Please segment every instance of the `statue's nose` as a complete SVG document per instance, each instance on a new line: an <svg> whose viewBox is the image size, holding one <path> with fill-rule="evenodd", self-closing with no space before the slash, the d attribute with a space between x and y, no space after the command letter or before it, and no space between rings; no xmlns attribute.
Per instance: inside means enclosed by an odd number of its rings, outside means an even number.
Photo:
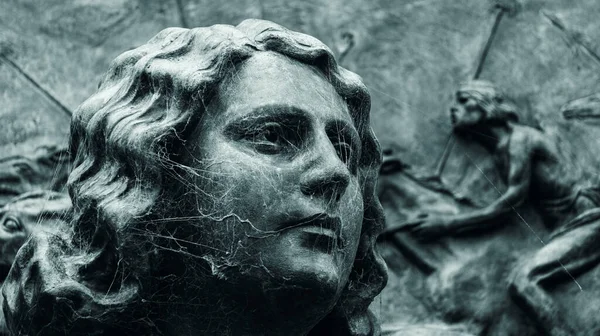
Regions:
<svg viewBox="0 0 600 336"><path fill-rule="evenodd" d="M301 183L301 190L304 195L322 199L326 204L331 205L338 203L348 187L350 181L350 177L348 169L346 165L337 155L332 145L331 150L318 152L314 163L310 169L305 173Z"/></svg>

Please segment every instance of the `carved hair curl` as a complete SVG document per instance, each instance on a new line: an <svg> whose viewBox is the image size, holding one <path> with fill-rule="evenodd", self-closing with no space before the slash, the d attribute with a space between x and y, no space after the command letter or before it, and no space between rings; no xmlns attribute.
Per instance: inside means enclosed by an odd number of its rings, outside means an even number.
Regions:
<svg viewBox="0 0 600 336"><path fill-rule="evenodd" d="M5 298L4 309L9 327L14 334L53 334L88 335L90 330L101 330L100 334L153 334L152 304L142 298L149 291L148 272L153 267L149 256L154 248L149 238L139 234L155 218L166 181L182 158L177 152L182 148L228 70L261 51L273 51L320 69L348 105L362 141L362 154L359 171L365 208L360 243L349 281L336 307L311 333L327 331L331 335L376 335L378 327L367 307L386 284L387 276L385 264L375 249L376 238L383 225L383 212L375 193L377 173L381 160L381 151L369 123L370 96L359 76L338 66L329 48L314 37L291 31L269 21L247 20L236 27L223 25L192 29L166 28L143 46L124 53L115 59L96 93L79 107L72 119L70 145L75 165L69 178L69 191L73 201L72 233L67 240L47 235L36 236L21 250L3 291Z"/></svg>

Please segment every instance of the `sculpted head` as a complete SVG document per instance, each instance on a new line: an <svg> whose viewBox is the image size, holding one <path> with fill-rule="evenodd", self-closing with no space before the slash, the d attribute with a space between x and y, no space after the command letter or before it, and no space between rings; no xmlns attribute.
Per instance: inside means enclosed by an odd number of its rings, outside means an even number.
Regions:
<svg viewBox="0 0 600 336"><path fill-rule="evenodd" d="M71 208L71 203L68 195L56 192L43 190L44 191L35 191L22 194L12 199L0 209L0 281L3 281L14 260L18 250L32 233L45 230L54 232L64 227L68 213Z"/></svg>
<svg viewBox="0 0 600 336"><path fill-rule="evenodd" d="M506 100L504 94L495 85L490 82L481 80L473 80L461 84L455 95L455 100L450 109L451 119L454 129L458 131L462 131L478 127L486 127L505 124L509 122L518 122L518 116L515 108L512 103Z"/></svg>
<svg viewBox="0 0 600 336"><path fill-rule="evenodd" d="M19 255L20 270L38 267L47 287L26 297L10 294L24 278L23 271L10 272L14 288L5 289L8 324L12 330L36 333L40 328L86 332L94 320L98 329L142 334L159 331L166 335L219 334L315 334L370 335L378 330L368 306L386 283L385 265L373 246L383 223L383 212L373 190L382 153L369 125L370 96L358 76L338 66L329 49L318 40L267 21L248 20L235 27L223 25L194 29L166 28L145 45L117 57L96 93L74 113L71 128L71 150L75 163L68 184L74 207L70 238L61 243L40 237L29 242ZM49 323L42 315L43 309L70 313ZM61 251L49 252L58 244Z"/></svg>

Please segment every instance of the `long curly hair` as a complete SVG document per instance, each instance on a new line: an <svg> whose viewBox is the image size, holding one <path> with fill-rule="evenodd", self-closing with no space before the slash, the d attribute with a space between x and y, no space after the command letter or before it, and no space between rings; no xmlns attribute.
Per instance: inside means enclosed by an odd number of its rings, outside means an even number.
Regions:
<svg viewBox="0 0 600 336"><path fill-rule="evenodd" d="M35 236L21 250L4 287L4 310L10 330L16 334L70 335L111 334L159 334L152 319L155 310L149 298L154 288L152 283L153 253L157 248L152 234L139 234L162 228L147 224L162 216L167 185L172 182L183 157L180 152L228 70L261 51L276 52L319 69L346 101L362 141L359 173L365 208L360 242L350 278L336 307L311 331L311 335L326 333L332 335L373 335L378 333L378 326L368 306L387 283L387 270L384 262L375 249L376 238L383 227L383 212L375 193L377 172L381 162L381 151L369 123L370 96L359 76L338 66L330 49L313 37L292 31L268 21L246 20L237 26L221 25L195 29L169 28L162 31L145 45L122 54L113 61L97 92L80 106L71 119L70 149L74 164L68 182L73 208L69 239L46 235Z"/></svg>

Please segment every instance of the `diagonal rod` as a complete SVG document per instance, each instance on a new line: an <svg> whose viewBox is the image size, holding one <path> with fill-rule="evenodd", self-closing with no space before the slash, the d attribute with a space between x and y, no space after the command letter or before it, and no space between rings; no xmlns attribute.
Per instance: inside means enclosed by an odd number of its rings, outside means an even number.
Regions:
<svg viewBox="0 0 600 336"><path fill-rule="evenodd" d="M507 10L506 8L500 7L495 19L494 23L492 27L488 38L480 54L479 61L472 79L478 79L480 75L492 45L494 39L497 34L498 29L501 22ZM435 177L440 178L445 168L448 159L452 151L455 146L455 139L452 133L451 133L448 139L445 147L440 158L436 167Z"/></svg>
<svg viewBox="0 0 600 336"><path fill-rule="evenodd" d="M49 100L55 105L62 111L70 117L72 116L72 111L67 107L57 98L46 89L36 80L24 70L13 61L5 55L0 54L0 61L6 64L15 71L24 77L35 89Z"/></svg>
<svg viewBox="0 0 600 336"><path fill-rule="evenodd" d="M454 147L456 142L454 137L452 133L449 136L441 156L438 160L438 164L436 166L435 176L439 178L440 178L443 172L446 165L448 159Z"/></svg>
<svg viewBox="0 0 600 336"><path fill-rule="evenodd" d="M541 13L549 20L551 24L557 28L564 34L567 40L576 44L583 48L588 54L588 55L592 57L596 63L600 64L600 57L594 50L594 48L587 43L582 39L576 39L577 33L569 30L560 19L554 15L549 14L545 12Z"/></svg>
<svg viewBox="0 0 600 336"><path fill-rule="evenodd" d="M478 79L480 75L484 65L493 41L497 33L500 24L507 10L506 8L501 7L497 14L489 36L483 49L481 53L477 68L473 76L473 79Z"/></svg>
<svg viewBox="0 0 600 336"><path fill-rule="evenodd" d="M185 15L184 8L182 1L183 0L175 0L179 18L180 24L182 28L189 28L189 24Z"/></svg>

